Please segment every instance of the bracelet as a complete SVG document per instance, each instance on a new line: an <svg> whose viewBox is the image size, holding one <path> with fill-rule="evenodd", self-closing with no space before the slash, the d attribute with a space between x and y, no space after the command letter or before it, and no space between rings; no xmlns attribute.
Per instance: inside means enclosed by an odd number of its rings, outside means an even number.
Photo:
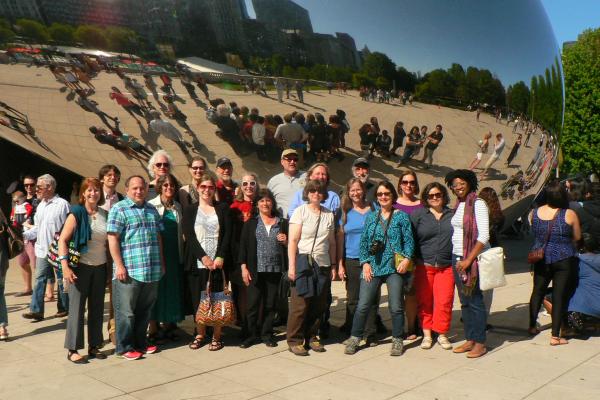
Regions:
<svg viewBox="0 0 600 400"><path fill-rule="evenodd" d="M57 259L59 262L63 260L68 260L69 258L69 256L67 255L60 255L62 256L58 256Z"/></svg>

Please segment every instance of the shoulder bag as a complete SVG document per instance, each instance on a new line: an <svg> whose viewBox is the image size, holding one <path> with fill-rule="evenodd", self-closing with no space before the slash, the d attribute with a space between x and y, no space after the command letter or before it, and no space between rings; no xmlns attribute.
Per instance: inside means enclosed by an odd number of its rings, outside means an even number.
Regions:
<svg viewBox="0 0 600 400"><path fill-rule="evenodd" d="M201 299L195 317L196 323L201 325L217 327L231 325L235 322L236 316L235 306L231 295L231 291L223 269L221 269L223 284L223 292L211 292L211 275L213 271L209 271L208 281L206 286L206 290L201 293Z"/></svg>
<svg viewBox="0 0 600 400"><path fill-rule="evenodd" d="M531 250L528 254L527 259L528 264L536 264L544 259L545 255L545 248L549 240L555 221L559 214L560 209L556 211L556 212L553 218L548 225L548 230L543 244L541 248ZM537 215L537 208L535 212Z"/></svg>
<svg viewBox="0 0 600 400"><path fill-rule="evenodd" d="M481 290L487 290L504 286L507 284L504 271L504 252L502 247L494 247L483 252L477 257L478 261L479 285Z"/></svg>
<svg viewBox="0 0 600 400"><path fill-rule="evenodd" d="M58 274L62 277L62 265L59 259L59 250L58 243L60 236L60 231L54 234L54 238L50 245L48 249L47 258L48 263L56 270ZM77 269L81 255L80 251L75 247L74 241L70 241L68 244L68 264L70 269Z"/></svg>
<svg viewBox="0 0 600 400"><path fill-rule="evenodd" d="M18 255L23 252L24 248L24 244L22 234L11 225L10 225L3 212L0 209L0 235L5 235L7 242L8 258L11 259L15 258Z"/></svg>
<svg viewBox="0 0 600 400"><path fill-rule="evenodd" d="M296 254L296 278L294 284L297 294L301 297L310 297L314 291L311 288L311 282L315 275L315 265L316 263L313 257L314 248L316 243L316 239L318 235L318 231L320 226L321 216L322 211L319 209L319 214L310 254Z"/></svg>

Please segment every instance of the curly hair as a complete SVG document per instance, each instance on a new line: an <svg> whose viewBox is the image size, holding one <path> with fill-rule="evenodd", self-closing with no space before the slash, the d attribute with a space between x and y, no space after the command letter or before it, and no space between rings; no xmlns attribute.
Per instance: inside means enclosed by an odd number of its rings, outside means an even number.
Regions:
<svg viewBox="0 0 600 400"><path fill-rule="evenodd" d="M480 190L478 197L484 200L488 206L490 219L490 225L498 225L502 224L505 218L502 211L498 196L495 190L491 187L485 187Z"/></svg>
<svg viewBox="0 0 600 400"><path fill-rule="evenodd" d="M469 188L469 192L473 192L477 191L478 187L478 182L476 174L472 171L467 169L458 169L448 173L445 177L445 182L448 187L452 189L452 184L455 179L460 179L464 181L468 184Z"/></svg>

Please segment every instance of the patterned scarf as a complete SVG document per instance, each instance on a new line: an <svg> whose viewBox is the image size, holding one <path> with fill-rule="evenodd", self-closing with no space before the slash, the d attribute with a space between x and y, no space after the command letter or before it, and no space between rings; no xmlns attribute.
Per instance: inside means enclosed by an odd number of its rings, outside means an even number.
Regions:
<svg viewBox="0 0 600 400"><path fill-rule="evenodd" d="M467 258L467 257L476 245L478 233L475 216L475 211L474 207L477 196L476 192L471 192L466 196L463 218L463 259ZM478 262L476 258L469 268L465 271L466 277L466 282L463 283L463 293L466 295L470 295L477 282L478 272Z"/></svg>

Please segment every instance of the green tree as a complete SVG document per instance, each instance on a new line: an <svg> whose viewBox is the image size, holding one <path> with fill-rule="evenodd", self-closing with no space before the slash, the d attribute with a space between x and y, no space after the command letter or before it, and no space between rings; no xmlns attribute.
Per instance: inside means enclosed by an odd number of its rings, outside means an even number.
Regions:
<svg viewBox="0 0 600 400"><path fill-rule="evenodd" d="M526 84L522 81L520 81L515 84L510 86L507 90L507 104L510 109L511 110L517 113L521 113L526 114L527 112L530 96L530 91Z"/></svg>
<svg viewBox="0 0 600 400"><path fill-rule="evenodd" d="M410 92L414 92L417 81L418 81L416 75L412 72L408 71L405 67L399 66L397 69L397 87L398 89Z"/></svg>
<svg viewBox="0 0 600 400"><path fill-rule="evenodd" d="M574 45L565 49L563 55L563 64L566 90L564 124L561 140L564 162L563 167L565 171L569 172L590 171L588 170L600 171L600 29L583 31Z"/></svg>
<svg viewBox="0 0 600 400"><path fill-rule="evenodd" d="M18 19L15 24L17 30L19 34L29 39L38 43L47 43L50 37L45 26L37 21L26 19Z"/></svg>
<svg viewBox="0 0 600 400"><path fill-rule="evenodd" d="M7 20L4 18L0 17L0 28L3 28L8 30L12 30L12 27L8 20Z"/></svg>
<svg viewBox="0 0 600 400"><path fill-rule="evenodd" d="M75 41L75 29L72 25L57 23L53 23L48 29L48 33L52 40L53 40L57 43L62 44L73 44Z"/></svg>
<svg viewBox="0 0 600 400"><path fill-rule="evenodd" d="M134 53L139 44L139 38L137 33L130 29L121 27L107 27L105 35L108 40L108 48L113 51L120 52L130 53Z"/></svg>
<svg viewBox="0 0 600 400"><path fill-rule="evenodd" d="M74 34L75 40L87 46L95 48L104 49L108 49L108 40L105 34L103 29L97 26L89 25L82 25L77 27Z"/></svg>
<svg viewBox="0 0 600 400"><path fill-rule="evenodd" d="M374 86L375 82L375 81L365 74L363 73L354 73L352 76L352 83L354 87L369 86Z"/></svg>
<svg viewBox="0 0 600 400"><path fill-rule="evenodd" d="M388 82L392 82L396 77L396 66L392 60L385 54L378 52L371 53L365 58L361 72L373 80L375 80L380 77L385 78Z"/></svg>
<svg viewBox="0 0 600 400"><path fill-rule="evenodd" d="M301 79L309 79L310 77L310 69L304 66L301 66L297 68L296 73L296 77L300 78Z"/></svg>
<svg viewBox="0 0 600 400"><path fill-rule="evenodd" d="M9 42L15 37L15 33L10 29L7 28L3 26L0 26L0 43L4 43Z"/></svg>
<svg viewBox="0 0 600 400"><path fill-rule="evenodd" d="M274 75L280 75L282 72L284 66L284 62L283 58L281 54L275 54L271 57L269 66L270 70L270 73Z"/></svg>
<svg viewBox="0 0 600 400"><path fill-rule="evenodd" d="M296 77L296 73L293 67L287 65L283 67L282 72L283 77L294 78Z"/></svg>

